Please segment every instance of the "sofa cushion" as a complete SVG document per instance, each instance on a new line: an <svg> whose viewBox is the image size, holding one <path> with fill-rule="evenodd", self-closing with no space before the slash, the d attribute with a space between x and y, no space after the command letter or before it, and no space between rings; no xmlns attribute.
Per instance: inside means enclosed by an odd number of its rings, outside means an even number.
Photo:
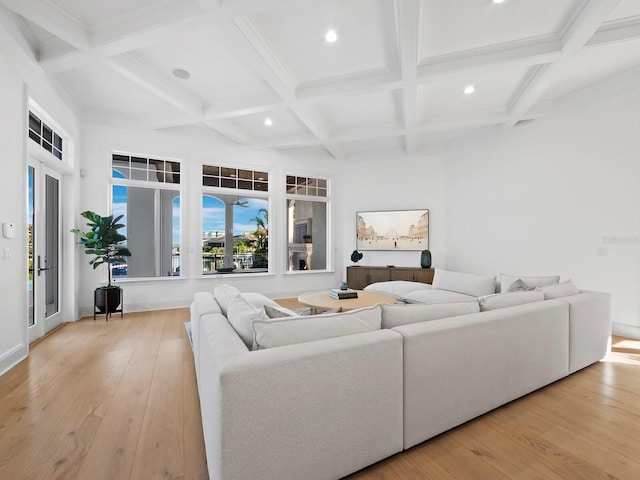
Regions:
<svg viewBox="0 0 640 480"><path fill-rule="evenodd" d="M403 325L462 315L479 312L479 306L477 302L467 302L431 304L391 305L387 304L382 304L382 328L391 328Z"/></svg>
<svg viewBox="0 0 640 480"><path fill-rule="evenodd" d="M544 294L544 299L553 299L575 295L580 294L579 290L571 280L563 282L539 287L536 290Z"/></svg>
<svg viewBox="0 0 640 480"><path fill-rule="evenodd" d="M476 297L495 293L496 280L495 276L485 276L455 272L441 269L435 269L434 277L432 285L434 289L446 290Z"/></svg>
<svg viewBox="0 0 640 480"><path fill-rule="evenodd" d="M312 309L309 307L304 307L293 310L277 305L279 306L264 305L264 309L266 314L270 319L274 319L290 317L303 316L307 316L312 315ZM342 307L337 307L332 309L319 311L318 314L339 313L342 311Z"/></svg>
<svg viewBox="0 0 640 480"><path fill-rule="evenodd" d="M247 293L242 293L243 298L257 309L262 309L264 306L279 307L279 304L273 300L260 293L249 292Z"/></svg>
<svg viewBox="0 0 640 480"><path fill-rule="evenodd" d="M439 304L442 303L471 302L477 303L477 297L445 290L431 289L433 290L422 290L409 293L404 299L409 303Z"/></svg>
<svg viewBox="0 0 640 480"><path fill-rule="evenodd" d="M544 294L540 291L534 290L528 291L517 291L500 293L484 296L479 298L479 303L480 311L488 311L513 306L544 300L545 298Z"/></svg>
<svg viewBox="0 0 640 480"><path fill-rule="evenodd" d="M226 284L222 284L217 286L214 290L214 297L216 301L220 307L222 314L226 316L229 303L230 299L241 293L238 289L230 285Z"/></svg>
<svg viewBox="0 0 640 480"><path fill-rule="evenodd" d="M384 293L392 296L403 301L407 294L415 291L424 290L429 290L433 287L429 284L418 282L398 280L396 281L388 281L372 283L364 288L365 291L374 291Z"/></svg>
<svg viewBox="0 0 640 480"><path fill-rule="evenodd" d="M518 279L509 286L507 290L503 293L511 292L526 291L532 290L535 288L533 287L529 287L526 285L524 283L521 279Z"/></svg>
<svg viewBox="0 0 640 480"><path fill-rule="evenodd" d="M520 279L527 289L534 289L534 288L552 284L559 282L559 276L530 277L505 274L500 273L499 292L507 292L513 283Z"/></svg>
<svg viewBox="0 0 640 480"><path fill-rule="evenodd" d="M263 349L324 339L377 330L381 328L382 315L380 305L367 308L359 309L344 313L294 317L279 320L259 319L253 321L254 349Z"/></svg>
<svg viewBox="0 0 640 480"><path fill-rule="evenodd" d="M256 320L269 320L263 308L257 308L248 301L245 294L241 293L230 299L228 306L227 317L229 322L248 348L251 349L253 342L253 332L252 323Z"/></svg>

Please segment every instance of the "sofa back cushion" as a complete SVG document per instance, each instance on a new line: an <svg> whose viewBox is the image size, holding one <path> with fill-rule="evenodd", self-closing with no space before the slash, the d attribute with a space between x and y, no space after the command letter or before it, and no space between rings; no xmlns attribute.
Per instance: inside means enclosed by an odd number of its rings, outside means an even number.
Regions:
<svg viewBox="0 0 640 480"><path fill-rule="evenodd" d="M268 318L262 306L258 308L250 303L244 294L240 293L229 300L227 314L227 318L229 322L248 348L251 349L253 342L253 330L252 323L256 320L262 319L267 320Z"/></svg>
<svg viewBox="0 0 640 480"><path fill-rule="evenodd" d="M377 330L381 328L382 315L380 305L367 308L359 309L344 313L309 316L291 317L283 319L258 319L253 321L254 349L263 349L324 339Z"/></svg>
<svg viewBox="0 0 640 480"><path fill-rule="evenodd" d="M530 291L517 291L493 294L484 296L479 298L480 311L487 311L519 305L544 300L546 296L540 291L532 290Z"/></svg>
<svg viewBox="0 0 640 480"><path fill-rule="evenodd" d="M233 297L237 296L240 292L238 289L230 285L222 284L217 286L214 290L214 297L216 301L220 307L222 314L226 316L229 302Z"/></svg>
<svg viewBox="0 0 640 480"><path fill-rule="evenodd" d="M398 299L403 300L410 292L425 290L429 290L433 287L429 284L418 282L398 280L396 281L387 281L372 283L364 288L365 291L374 291L384 293L392 296Z"/></svg>
<svg viewBox="0 0 640 480"><path fill-rule="evenodd" d="M478 297L490 294L495 293L496 280L495 276L485 276L455 272L441 269L435 269L434 277L432 285L434 289L446 290Z"/></svg>
<svg viewBox="0 0 640 480"><path fill-rule="evenodd" d="M409 293L405 298L405 303L434 304L468 302L478 303L477 297L446 290L433 289L429 290L420 290Z"/></svg>
<svg viewBox="0 0 640 480"><path fill-rule="evenodd" d="M463 302L451 303L429 304L394 305L382 304L382 328L391 328L403 325L473 313L479 312L479 306L477 301L472 302Z"/></svg>
<svg viewBox="0 0 640 480"><path fill-rule="evenodd" d="M548 285L537 288L536 291L543 293L545 299L553 299L570 296L576 295L580 293L579 289L575 285L571 280L565 282Z"/></svg>
<svg viewBox="0 0 640 480"><path fill-rule="evenodd" d="M553 276L535 277L504 274L500 274L499 292L507 292L515 281L521 280L524 285L527 289L533 289L547 285L558 283L560 277L557 275Z"/></svg>

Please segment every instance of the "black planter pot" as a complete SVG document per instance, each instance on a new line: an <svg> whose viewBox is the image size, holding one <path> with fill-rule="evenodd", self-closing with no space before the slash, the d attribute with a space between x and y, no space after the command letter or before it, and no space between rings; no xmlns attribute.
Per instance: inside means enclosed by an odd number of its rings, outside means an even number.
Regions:
<svg viewBox="0 0 640 480"><path fill-rule="evenodd" d="M121 287L116 287L114 288L97 288L95 291L95 301L96 307L100 313L112 313L118 310L121 302Z"/></svg>

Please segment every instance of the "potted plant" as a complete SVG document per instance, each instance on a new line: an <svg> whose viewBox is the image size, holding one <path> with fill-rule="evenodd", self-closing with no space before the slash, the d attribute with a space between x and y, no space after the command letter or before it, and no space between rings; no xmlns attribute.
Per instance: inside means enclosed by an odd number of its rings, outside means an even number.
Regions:
<svg viewBox="0 0 640 480"><path fill-rule="evenodd" d="M88 225L91 230L84 232L78 229L72 229L71 232L77 234L85 248L85 253L94 257L88 262L95 269L102 264L107 264L108 270L108 285L96 288L95 293L95 305L101 313L111 313L119 309L121 296L120 287L112 284L112 278L111 265L126 263L124 257L132 256L127 247L122 244L127 238L117 231L125 225L117 223L122 219L123 215L116 217L112 215L104 217L92 211L85 211L81 215L89 220Z"/></svg>

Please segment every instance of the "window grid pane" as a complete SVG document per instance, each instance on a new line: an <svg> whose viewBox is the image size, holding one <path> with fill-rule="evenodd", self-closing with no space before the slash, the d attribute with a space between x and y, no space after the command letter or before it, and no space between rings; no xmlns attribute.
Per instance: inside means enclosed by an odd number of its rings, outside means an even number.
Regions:
<svg viewBox="0 0 640 480"><path fill-rule="evenodd" d="M47 151L60 160L63 158L63 142L62 137L58 134L50 127L40 120L32 111L29 112L28 127L28 137L40 145Z"/></svg>
<svg viewBox="0 0 640 480"><path fill-rule="evenodd" d="M268 182L269 176L268 172L234 168L215 165L203 165L202 172L202 186L255 191L268 192L269 186Z"/></svg>
<svg viewBox="0 0 640 480"><path fill-rule="evenodd" d="M169 161L138 156L132 156L115 153L112 156L112 178L121 178L158 183L180 184L181 180L180 171L180 162Z"/></svg>

